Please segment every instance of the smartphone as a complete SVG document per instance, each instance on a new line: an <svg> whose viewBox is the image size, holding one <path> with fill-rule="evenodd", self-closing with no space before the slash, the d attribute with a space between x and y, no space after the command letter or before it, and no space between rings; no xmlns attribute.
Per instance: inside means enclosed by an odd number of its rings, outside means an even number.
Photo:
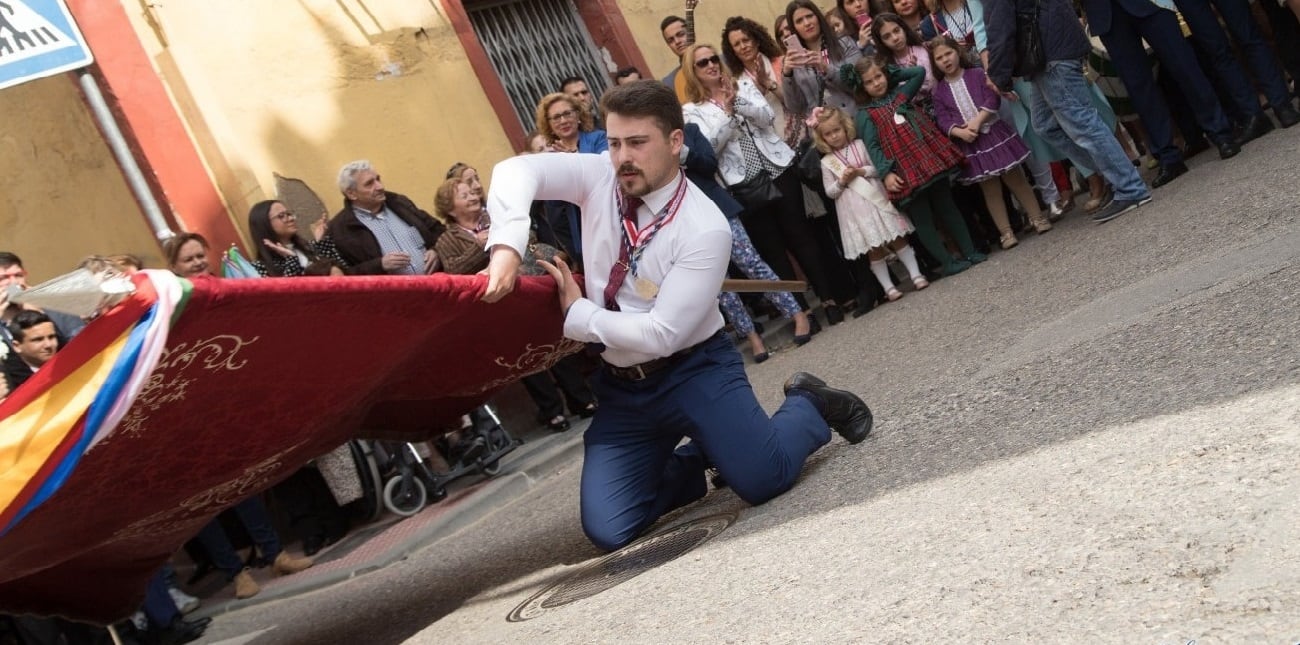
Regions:
<svg viewBox="0 0 1300 645"><path fill-rule="evenodd" d="M805 48L797 34L791 34L784 39L784 41L787 51L803 51Z"/></svg>
<svg viewBox="0 0 1300 645"><path fill-rule="evenodd" d="M872 19L869 13L864 13L856 15L856 21L859 26L864 26L869 25Z"/></svg>

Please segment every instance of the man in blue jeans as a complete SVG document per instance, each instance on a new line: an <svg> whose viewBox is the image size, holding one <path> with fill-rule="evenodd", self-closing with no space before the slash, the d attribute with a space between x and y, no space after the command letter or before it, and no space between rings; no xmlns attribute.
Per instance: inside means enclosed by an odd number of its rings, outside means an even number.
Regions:
<svg viewBox="0 0 1300 645"><path fill-rule="evenodd" d="M785 401L771 418L757 402L736 347L723 334L717 299L730 257L732 239L729 223L711 199L688 179L680 167L685 125L681 105L671 88L648 79L612 88L602 99L610 145L608 153L528 155L511 158L496 165L489 195L491 264L484 300L492 303L512 292L528 239L530 203L536 199L568 200L582 207L586 296L562 260L543 264L558 284L566 337L602 346L602 368L593 381L600 405L585 436L580 500L583 531L597 547L611 551L625 546L667 512L706 495L706 468L713 465L739 497L752 504L763 503L792 488L808 456L831 440L832 428L852 444L864 441L873 423L869 409L856 394L831 388L815 376L798 372L784 384Z"/></svg>
<svg viewBox="0 0 1300 645"><path fill-rule="evenodd" d="M1038 0L1038 21L1047 68L1028 77L1037 91L1029 110L1035 131L1058 150L1072 157L1092 160L1092 165L1113 188L1113 200L1093 214L1092 220L1099 223L1111 220L1149 202L1152 194L1113 134L1106 126L1092 103L1081 62L1091 50L1090 43L1068 0ZM1016 64L1016 11L1032 11L1035 0L983 0L988 39L989 64L988 76L1003 93L1011 92L1012 71Z"/></svg>

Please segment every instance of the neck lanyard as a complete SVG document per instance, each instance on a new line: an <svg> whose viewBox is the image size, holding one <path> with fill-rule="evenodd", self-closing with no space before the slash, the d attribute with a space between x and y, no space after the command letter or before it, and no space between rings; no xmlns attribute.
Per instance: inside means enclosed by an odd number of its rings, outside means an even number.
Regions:
<svg viewBox="0 0 1300 645"><path fill-rule="evenodd" d="M836 158L846 166L854 168L860 168L864 166L864 160L858 151L856 146L851 143L843 148L833 151ZM841 154L847 150L849 154Z"/></svg>
<svg viewBox="0 0 1300 645"><path fill-rule="evenodd" d="M643 253L656 234L674 218L683 201L687 191L687 183L683 172L679 170L678 185L673 195L665 206L645 228L637 229L635 216L622 218L621 255L633 276L637 275L637 265ZM620 190L618 196L618 205L620 214L624 211L625 198Z"/></svg>

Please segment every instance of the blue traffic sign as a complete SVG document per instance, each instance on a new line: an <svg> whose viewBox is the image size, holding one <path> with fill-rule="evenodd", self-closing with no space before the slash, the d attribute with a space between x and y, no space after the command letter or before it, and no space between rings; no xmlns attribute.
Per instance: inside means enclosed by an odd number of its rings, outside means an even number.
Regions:
<svg viewBox="0 0 1300 645"><path fill-rule="evenodd" d="M0 89L36 79L87 66L93 61L92 55L72 17L62 0L0 0Z"/></svg>

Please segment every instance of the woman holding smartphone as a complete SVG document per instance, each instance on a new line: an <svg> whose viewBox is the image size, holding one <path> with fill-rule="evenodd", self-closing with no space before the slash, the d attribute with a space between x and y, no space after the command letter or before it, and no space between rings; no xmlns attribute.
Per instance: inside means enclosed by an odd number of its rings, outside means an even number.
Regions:
<svg viewBox="0 0 1300 645"><path fill-rule="evenodd" d="M838 72L842 65L851 65L862 57L861 50L851 38L836 37L823 14L811 0L794 0L787 5L786 16L794 32L793 37L786 40L787 51L783 67L784 80L783 89L786 110L805 118L812 108L824 105L836 107L850 114L855 114L858 108L852 90L841 83Z"/></svg>
<svg viewBox="0 0 1300 645"><path fill-rule="evenodd" d="M856 41L864 56L871 56L875 54L875 46L870 36L870 28L873 18L872 12L868 0L836 0L836 9L847 17L846 27L847 35Z"/></svg>

